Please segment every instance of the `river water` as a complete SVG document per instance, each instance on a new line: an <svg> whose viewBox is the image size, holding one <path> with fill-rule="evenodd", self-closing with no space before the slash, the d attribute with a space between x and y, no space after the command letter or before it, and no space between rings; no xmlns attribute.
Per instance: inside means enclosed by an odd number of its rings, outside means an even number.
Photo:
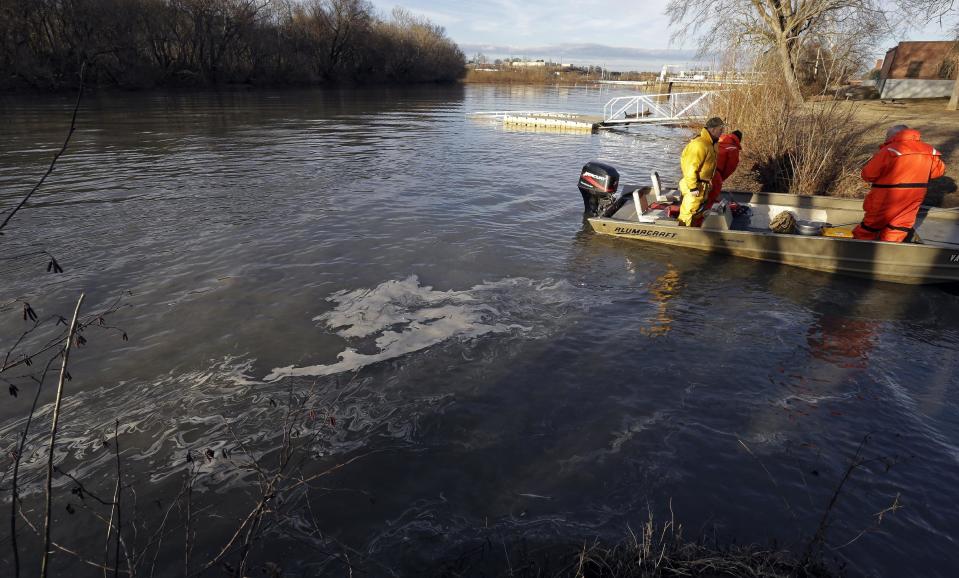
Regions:
<svg viewBox="0 0 959 578"><path fill-rule="evenodd" d="M110 497L115 481L113 433L117 419L127 504L136 499L142 544L179 492L186 472L195 470L193 570L214 556L257 501L256 472L238 466L251 456L273 468L290 406L303 408L295 473L306 478L345 465L288 493L281 525L268 525L253 559L277 564L290 573L345 575L347 562L364 575L427 575L481 558L482 567L504 574L533 545L623 540L649 517L682 523L686 536L805 549L864 437L870 435L829 516L826 554L855 576L954 575L959 528L953 505L959 500L958 296L942 289L879 284L742 260L598 237L584 230L576 181L583 162L599 158L618 167L626 183L646 182L650 169L674 180L686 132L672 127L581 135L515 130L467 117L474 111L528 109L599 113L607 99L629 92L581 88L468 86L451 88L199 93L87 94L69 150L45 185L0 237L5 257L45 249L65 268L63 275L46 273L46 256L0 261L2 333L5 351L25 327L19 297L41 314L69 314L81 290L89 313L123 303L107 322L129 334L91 327L72 361L55 461L93 491ZM7 209L36 181L66 133L72 98L5 97L0 114L0 203ZM56 480L54 539L102 554L103 524L62 474ZM0 406L0 438L8 488L10 454L36 390L25 386ZM40 433L24 454L25 501L35 521L46 455ZM184 542L181 528L161 547L157 575L182 574ZM56 553L53 567L81 574L100 571ZM36 430L48 432L51 407L44 404ZM2 573L12 565L6 531Z"/></svg>

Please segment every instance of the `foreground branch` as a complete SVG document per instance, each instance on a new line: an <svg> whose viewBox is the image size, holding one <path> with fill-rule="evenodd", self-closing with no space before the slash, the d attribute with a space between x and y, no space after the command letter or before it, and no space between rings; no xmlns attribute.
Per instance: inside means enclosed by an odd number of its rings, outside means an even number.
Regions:
<svg viewBox="0 0 959 578"><path fill-rule="evenodd" d="M77 325L78 314L85 296L82 292L79 298L68 331L63 356L51 426L51 435L47 466L46 497L44 521L44 540L41 564L40 578L46 578L50 546L50 527L54 452L64 383L66 378L69 355Z"/></svg>

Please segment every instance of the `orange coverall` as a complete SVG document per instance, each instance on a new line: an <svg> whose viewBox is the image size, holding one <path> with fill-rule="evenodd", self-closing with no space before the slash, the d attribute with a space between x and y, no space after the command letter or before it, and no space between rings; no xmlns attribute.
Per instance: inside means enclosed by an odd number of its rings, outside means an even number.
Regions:
<svg viewBox="0 0 959 578"><path fill-rule="evenodd" d="M852 232L856 239L902 242L912 233L918 210L925 197L929 180L943 175L946 170L939 151L920 140L919 130L905 129L896 134L881 146L879 150L862 169L861 177L873 186L863 203L864 219Z"/></svg>
<svg viewBox="0 0 959 578"><path fill-rule="evenodd" d="M722 134L718 142L718 148L716 170L712 178L712 188L707 203L707 208L711 207L719 197L722 187L723 182L731 176L738 166L740 158L741 145L740 140L735 134L732 133Z"/></svg>

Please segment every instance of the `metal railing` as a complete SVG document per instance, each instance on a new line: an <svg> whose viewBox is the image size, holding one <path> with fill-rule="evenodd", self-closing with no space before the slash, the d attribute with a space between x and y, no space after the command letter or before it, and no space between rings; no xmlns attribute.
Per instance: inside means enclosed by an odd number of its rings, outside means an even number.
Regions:
<svg viewBox="0 0 959 578"><path fill-rule="evenodd" d="M676 122L705 117L707 113L707 107L715 91L661 94L645 94L615 98L607 102L604 107L603 124L658 123Z"/></svg>

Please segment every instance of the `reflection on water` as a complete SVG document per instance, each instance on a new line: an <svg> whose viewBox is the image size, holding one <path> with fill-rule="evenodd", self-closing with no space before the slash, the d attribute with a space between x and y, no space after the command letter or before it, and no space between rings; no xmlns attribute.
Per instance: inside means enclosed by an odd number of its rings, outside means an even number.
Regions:
<svg viewBox="0 0 959 578"><path fill-rule="evenodd" d="M819 316L818 321L807 330L807 340L813 356L843 368L866 368L868 361L868 355L875 345L879 324L874 321L827 315Z"/></svg>
<svg viewBox="0 0 959 578"><path fill-rule="evenodd" d="M650 285L650 294L656 305L656 317L650 325L641 329L642 334L652 337L664 335L669 332L672 320L668 311L670 300L679 294L682 289L680 273L676 268L668 264L666 272L656 278Z"/></svg>
<svg viewBox="0 0 959 578"><path fill-rule="evenodd" d="M109 495L114 465L105 444L118 417L128 479L142 502L170 500L179 490L188 452L210 451L197 492L216 507L208 526L227 533L232 519L245 514L250 471L234 468L222 452L242 444L263 457L282 444L281 421L291 392L322 420L302 466L307 475L357 457L313 492L292 498L298 515L268 538L290 571L341 572L328 553L345 551L367 573L426 573L438 563L487 542L615 540L670 502L685 525L738 540L805 545L863 435L873 433L866 457L897 456L890 470L876 462L853 475L833 513L830 542L838 546L857 534L899 493L906 507L887 516L880 529L835 552L857 573L898 577L920 566L926 576L948 576L959 525L944 504L959 496L951 480L959 468L956 382L959 298L940 289L890 286L666 247L599 237L584 230L576 178L584 161L598 158L620 168L625 185L645 182L651 169L674 180L686 132L666 127L585 135L515 131L467 118L475 110L533 109L595 114L617 90L472 85L454 88L96 95L86 100L74 142L50 181L2 239L4 251L49 250L66 268L62 276L44 276L45 261L1 269L3 340L19 334L21 320L13 298L22 297L43 313L64 311L83 289L92 311L130 290L116 323L130 334L130 343L95 339L74 358L57 464ZM7 204L32 182L60 140L70 98L7 98L0 113L0 202ZM5 455L23 421L32 390L0 406L0 439ZM45 466L42 436L25 452L25 493L36 497ZM216 551L222 540L199 537L197 551ZM171 572L178 571L179 545L170 547ZM46 391L39 423L51 412Z"/></svg>

